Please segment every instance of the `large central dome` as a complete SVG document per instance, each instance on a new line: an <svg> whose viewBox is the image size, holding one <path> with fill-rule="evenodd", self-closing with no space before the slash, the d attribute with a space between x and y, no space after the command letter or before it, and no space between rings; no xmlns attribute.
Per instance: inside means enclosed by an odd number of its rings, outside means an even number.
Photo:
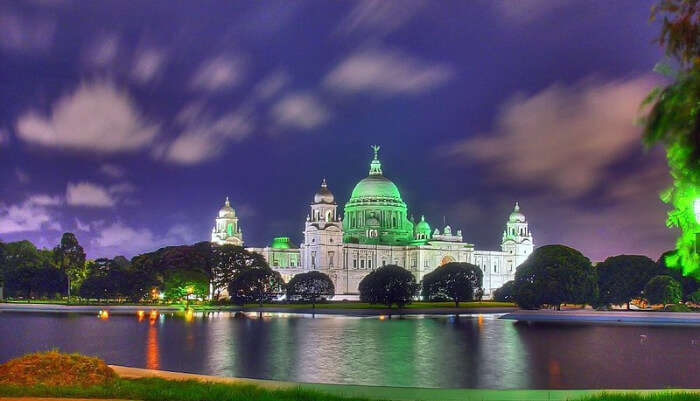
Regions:
<svg viewBox="0 0 700 401"><path fill-rule="evenodd" d="M381 175L371 175L366 178L362 179L355 187L352 192L350 202L356 201L385 199L388 200L396 200L401 201L400 191L392 181Z"/></svg>
<svg viewBox="0 0 700 401"><path fill-rule="evenodd" d="M343 223L344 241L349 242L388 244L404 244L412 240L413 230L413 224L407 218L407 208L396 185L383 175L380 162L377 154L379 149L377 145L374 149L374 158L371 162L369 176L361 180L354 188L349 201L345 206Z"/></svg>

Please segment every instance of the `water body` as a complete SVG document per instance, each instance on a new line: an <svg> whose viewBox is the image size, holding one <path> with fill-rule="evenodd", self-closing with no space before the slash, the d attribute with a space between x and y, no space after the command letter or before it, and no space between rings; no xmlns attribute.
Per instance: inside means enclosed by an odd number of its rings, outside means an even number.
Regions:
<svg viewBox="0 0 700 401"><path fill-rule="evenodd" d="M286 315L282 314L249 315L250 319L236 319L229 313L144 315L113 315L103 320L92 314L49 314L0 312L0 362L32 351L53 349L99 356L111 364L194 373L290 381L397 386L512 389L517 388L627 388L700 387L700 329L696 327L545 324L523 324L498 319L493 315L469 316L420 316L399 318Z"/></svg>

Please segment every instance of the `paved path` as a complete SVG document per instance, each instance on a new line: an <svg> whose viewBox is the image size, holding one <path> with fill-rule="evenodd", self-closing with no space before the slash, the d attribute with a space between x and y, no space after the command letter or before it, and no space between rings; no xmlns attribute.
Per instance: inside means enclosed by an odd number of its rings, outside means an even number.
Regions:
<svg viewBox="0 0 700 401"><path fill-rule="evenodd" d="M300 387L306 389L315 390L341 396L370 398L402 401L406 400L427 401L511 401L522 400L539 401L550 400L554 401L571 399L603 392L604 390L498 390L476 389L449 389L397 387L302 383L254 379L212 376L164 371L152 370L110 365L120 377L129 378L157 377L172 380L197 380L207 382L235 384L254 385L268 389L293 388ZM650 393L672 391L700 392L700 390L669 390L605 390L607 392L627 392Z"/></svg>
<svg viewBox="0 0 700 401"><path fill-rule="evenodd" d="M582 323L623 324L666 325L700 325L700 313L663 312L625 311L608 311L574 310L559 311L547 310L519 310L508 314L501 317L501 319L507 319L532 322L559 322Z"/></svg>
<svg viewBox="0 0 700 401"><path fill-rule="evenodd" d="M332 315L367 316L396 315L419 315L423 314L442 315L469 314L482 314L491 313L496 314L512 312L518 309L514 307L456 308L452 307L431 308L387 309L317 308L271 307L250 307L242 308L226 306L220 309L214 308L199 309L195 307L195 312L235 312L240 311L258 313L256 312ZM73 305L18 303L0 303L0 311L13 312L74 313L97 313L105 309L111 314L132 314L142 311L148 312L152 310L168 313L182 311L182 307L178 306L123 305Z"/></svg>

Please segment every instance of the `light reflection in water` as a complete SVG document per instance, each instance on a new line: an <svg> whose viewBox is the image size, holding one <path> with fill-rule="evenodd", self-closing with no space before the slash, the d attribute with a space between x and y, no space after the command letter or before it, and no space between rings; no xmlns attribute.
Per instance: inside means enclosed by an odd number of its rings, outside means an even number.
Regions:
<svg viewBox="0 0 700 401"><path fill-rule="evenodd" d="M146 346L146 369L153 369L157 370L160 369L160 360L158 338L158 333L157 328L154 324L155 322L153 319L149 325L148 330Z"/></svg>

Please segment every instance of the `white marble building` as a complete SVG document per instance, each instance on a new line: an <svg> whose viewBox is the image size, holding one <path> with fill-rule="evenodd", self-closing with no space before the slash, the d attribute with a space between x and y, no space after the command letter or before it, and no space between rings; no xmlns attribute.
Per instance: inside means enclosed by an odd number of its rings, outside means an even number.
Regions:
<svg viewBox="0 0 700 401"><path fill-rule="evenodd" d="M407 217L407 208L393 182L384 177L377 155L379 148L375 147L374 158L371 163L369 176L357 184L345 209L345 222L341 218L335 198L324 179L314 196L305 222L303 243L298 248L286 237L276 237L268 247L247 249L263 254L272 268L280 272L286 282L297 273L317 270L329 275L334 282L337 294L358 294L358 283L372 270L386 264L395 264L410 270L419 282L428 273L449 262L468 262L480 267L484 273L483 282L485 297L489 297L493 291L514 278L515 270L532 252L534 246L532 234L517 202L505 225L500 251L477 250L473 244L464 241L461 229L454 233L449 225L440 230L436 228L432 231L424 216L416 223ZM217 218L212 234L212 243L243 245L243 240L237 218L227 199Z"/></svg>

